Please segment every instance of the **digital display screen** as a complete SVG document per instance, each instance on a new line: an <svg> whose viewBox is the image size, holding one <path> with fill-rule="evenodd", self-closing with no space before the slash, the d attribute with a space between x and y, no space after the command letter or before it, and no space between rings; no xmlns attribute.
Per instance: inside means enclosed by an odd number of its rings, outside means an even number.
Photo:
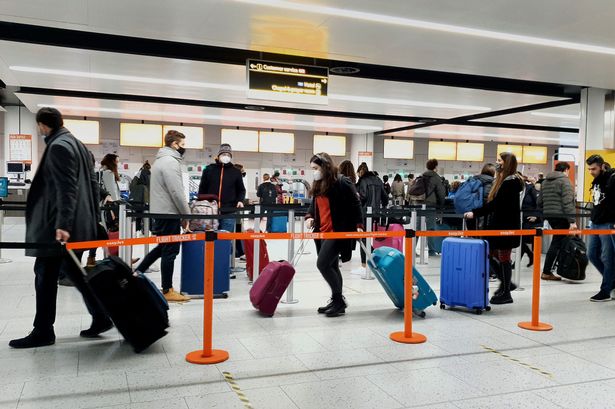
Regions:
<svg viewBox="0 0 615 409"><path fill-rule="evenodd" d="M247 60L248 98L302 103L323 104L328 104L327 92L329 80L327 67L321 67L256 60Z"/></svg>
<svg viewBox="0 0 615 409"><path fill-rule="evenodd" d="M23 173L24 171L24 164L22 163L9 163L11 162L7 163L7 173Z"/></svg>

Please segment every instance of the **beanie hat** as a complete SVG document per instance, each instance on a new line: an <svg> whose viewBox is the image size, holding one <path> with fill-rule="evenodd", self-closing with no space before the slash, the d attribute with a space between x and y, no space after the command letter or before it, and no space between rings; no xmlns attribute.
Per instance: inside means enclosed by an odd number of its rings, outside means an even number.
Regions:
<svg viewBox="0 0 615 409"><path fill-rule="evenodd" d="M232 158L232 149L230 144L225 143L220 145L219 151L217 156L219 157L221 154L228 153Z"/></svg>

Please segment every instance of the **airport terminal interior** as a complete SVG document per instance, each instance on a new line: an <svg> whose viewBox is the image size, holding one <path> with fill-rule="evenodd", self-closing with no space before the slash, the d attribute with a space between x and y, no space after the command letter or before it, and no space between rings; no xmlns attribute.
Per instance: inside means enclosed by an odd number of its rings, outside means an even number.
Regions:
<svg viewBox="0 0 615 409"><path fill-rule="evenodd" d="M615 293L607 293L601 303L589 299L606 285L592 258L582 279L546 279L541 269L553 236L539 231L553 228L541 214L541 188L557 166L567 165L566 181L574 195L574 219L583 249L597 239L607 264L614 269L615 219L592 221L592 211L610 196L595 197L587 158L599 154L602 175L615 163L615 5L608 1L353 0L187 0L178 2L65 0L0 0L0 301L0 408L182 408L330 409L457 408L615 408ZM236 229L297 234L249 241L257 254L266 249L270 261L291 261L295 274L272 315L257 311L252 298L266 274L248 277L247 268L270 270L256 253L253 260L232 242L227 253L216 251L214 278L185 242L174 262L173 289L188 296L186 302L169 302L167 334L139 353L116 327L90 339L79 335L93 323L77 288L59 280L54 345L12 349L8 342L32 332L36 305L34 262L17 244L26 242L26 213L40 198L29 195L33 180L41 178L47 144L37 125L37 111L51 107L62 113L65 127L94 155L96 176L106 154L117 158L118 200L101 210L101 216L116 212L118 226L108 238L150 241L118 248L118 257L135 267L155 245L153 219L129 216L144 211L135 205L134 189L148 163L154 169L169 130L185 135L180 190L186 204L205 201L199 194L203 170L231 149L233 165L241 164L245 201ZM339 261L346 307L343 315L316 312L333 294L320 272L315 241L310 239L304 217L314 198L314 155L324 152L337 164L349 160L356 171L363 162L379 182L401 178L402 196L389 195L383 206L393 213L366 218L359 226L376 248L383 238L371 238L397 224L409 237L386 237L388 256L408 260L427 283L413 288L417 304L430 286L436 296L423 310L398 309L388 273L373 261L362 264L358 242L349 261ZM528 192L535 192L537 219L520 227L533 232L523 240L536 254L530 258L515 247L511 254L512 303L450 308L446 301L451 285L444 277L472 256L468 250L450 269L446 243L456 239L409 236L465 229L464 212L453 206L465 183L512 152ZM447 198L435 212L409 192L434 158ZM456 277L459 287L482 282L486 300L501 290L485 253L468 278ZM277 176L276 229L263 219L257 194L265 176ZM228 358L214 363L191 363L187 353L212 349L228 351ZM161 261L145 270L145 276L161 289ZM584 233L592 223L606 226L600 236ZM213 281L215 298L203 287L204 273ZM426 338L420 343L400 342L390 335L401 330L406 341ZM99 266L113 247L97 249ZM403 283L404 267L394 271ZM502 228L502 237L517 229Z"/></svg>

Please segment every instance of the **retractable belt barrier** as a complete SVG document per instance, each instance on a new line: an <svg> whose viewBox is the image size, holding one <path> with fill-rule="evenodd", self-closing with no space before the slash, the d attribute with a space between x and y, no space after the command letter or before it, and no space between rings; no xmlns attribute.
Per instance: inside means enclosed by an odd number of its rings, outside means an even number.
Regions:
<svg viewBox="0 0 615 409"><path fill-rule="evenodd" d="M198 240L205 241L203 349L186 354L186 360L191 363L202 364L219 363L229 358L228 351L212 349L213 285L214 240L258 239L279 240L310 239L348 239L404 237L405 252L404 293L405 300L404 317L404 330L390 334L390 338L396 342L413 344L425 342L427 338L421 334L412 331L412 302L414 243L415 237L487 237L534 236L534 261L531 321L517 323L520 328L536 331L547 331L553 329L552 325L539 321L540 297L540 287L542 235L615 235L615 229L596 229L580 230L560 229L548 230L536 229L514 230L417 231L409 229L404 231L352 232L317 233L222 233L210 232L143 238L66 243L66 248L75 250L96 247L140 245L141 244L163 244ZM11 248L15 245L21 244L22 248L27 245L36 245L32 243L0 243L0 248Z"/></svg>

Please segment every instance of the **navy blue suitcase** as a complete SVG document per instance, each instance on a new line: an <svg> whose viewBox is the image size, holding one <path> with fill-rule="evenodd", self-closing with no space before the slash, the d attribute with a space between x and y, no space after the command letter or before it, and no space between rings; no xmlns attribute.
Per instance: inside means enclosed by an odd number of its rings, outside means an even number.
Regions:
<svg viewBox="0 0 615 409"><path fill-rule="evenodd" d="M441 272L440 308L462 306L474 310L478 315L484 310L490 311L489 300L489 245L484 239L446 238L443 242L442 249Z"/></svg>
<svg viewBox="0 0 615 409"><path fill-rule="evenodd" d="M181 292L190 296L202 297L204 285L204 246L202 241L182 242L181 277ZM216 240L214 246L214 296L221 298L228 298L227 292L230 290L230 262L232 241L228 240Z"/></svg>

